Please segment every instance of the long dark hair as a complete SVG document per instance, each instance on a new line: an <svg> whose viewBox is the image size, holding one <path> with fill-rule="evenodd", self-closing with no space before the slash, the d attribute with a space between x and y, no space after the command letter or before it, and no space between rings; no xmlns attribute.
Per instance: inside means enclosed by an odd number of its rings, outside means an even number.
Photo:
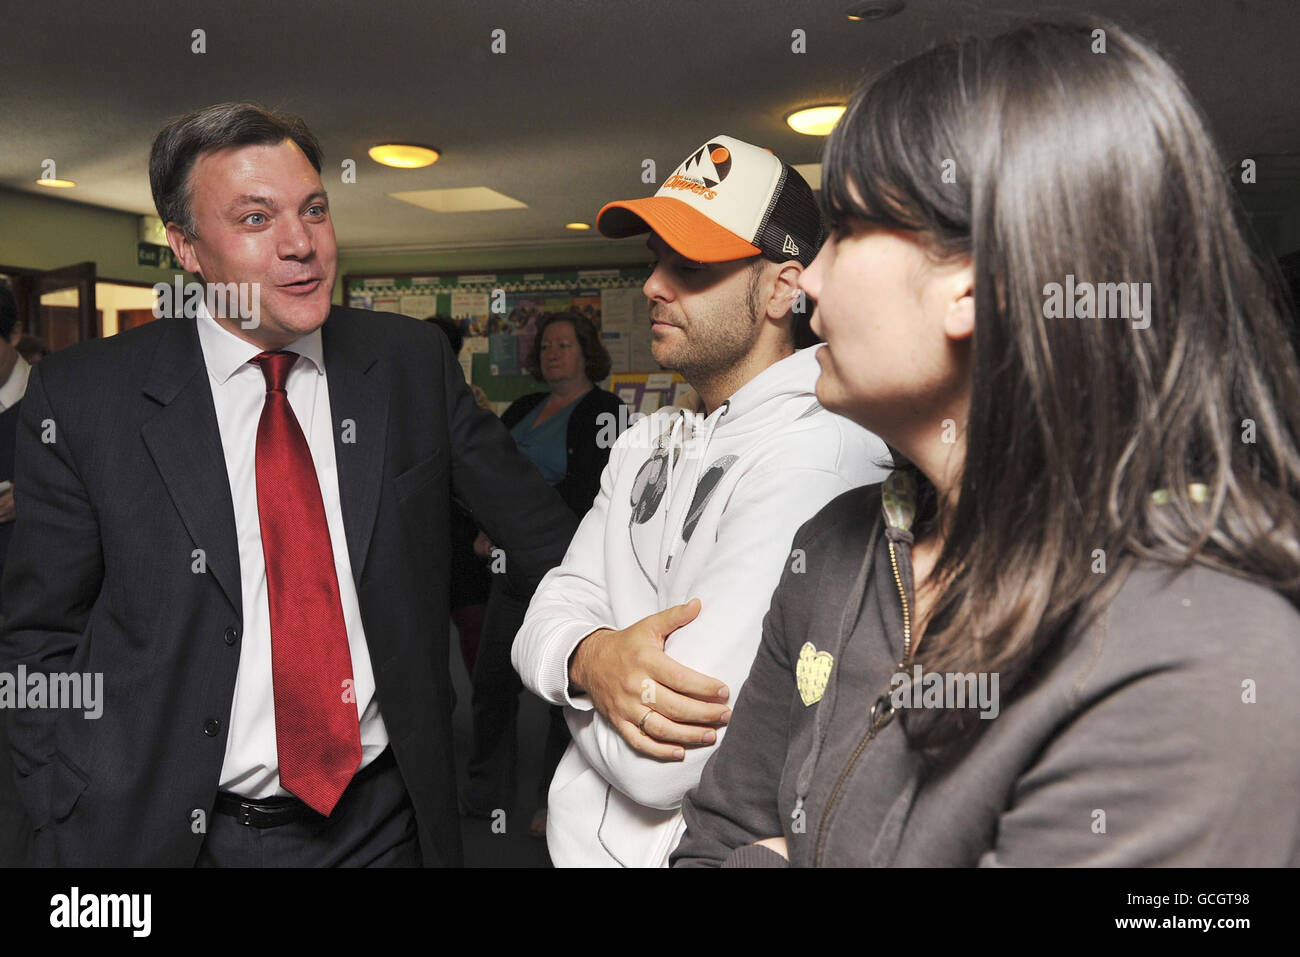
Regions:
<svg viewBox="0 0 1300 957"><path fill-rule="evenodd" d="M859 90L826 147L823 200L831 228L859 221L914 232L937 261L970 256L975 274L972 392L959 497L951 508L929 496L931 517L945 532L934 574L936 602L917 660L933 672L997 671L1004 694L1068 626L1082 626L1104 607L1138 559L1182 567L1196 562L1274 588L1300 606L1300 373L1285 332L1281 289L1245 238L1240 211L1202 117L1174 69L1150 46L1116 25L1098 20L1027 24L994 38L951 41L902 63ZM1088 283L1149 282L1151 308L1146 329L1126 319L1047 318L1046 289L1071 277ZM937 710L908 716L908 733L919 744L941 743L978 724L969 712Z"/></svg>

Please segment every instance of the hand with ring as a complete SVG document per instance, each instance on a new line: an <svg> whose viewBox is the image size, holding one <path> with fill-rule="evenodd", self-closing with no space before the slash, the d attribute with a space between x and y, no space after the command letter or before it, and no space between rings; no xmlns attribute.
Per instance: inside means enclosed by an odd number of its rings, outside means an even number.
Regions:
<svg viewBox="0 0 1300 957"><path fill-rule="evenodd" d="M679 761L685 759L685 748L711 745L717 741L717 728L725 726L730 718L729 691L723 682L686 667L663 651L667 637L696 618L701 607L698 599L660 611L620 630L600 629L585 637L570 658L570 694L588 694L593 705L633 749L655 758Z"/></svg>

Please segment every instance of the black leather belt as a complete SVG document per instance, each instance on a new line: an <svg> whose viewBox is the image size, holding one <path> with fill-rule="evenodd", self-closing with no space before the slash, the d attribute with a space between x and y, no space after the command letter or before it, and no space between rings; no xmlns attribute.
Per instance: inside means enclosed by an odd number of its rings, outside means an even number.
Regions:
<svg viewBox="0 0 1300 957"><path fill-rule="evenodd" d="M322 822L328 819L297 798L288 796L253 799L225 791L218 791L214 809L218 813L233 817L241 824L259 828L269 828L300 821ZM340 801L358 784L396 764L391 746L386 748L383 752L354 776Z"/></svg>

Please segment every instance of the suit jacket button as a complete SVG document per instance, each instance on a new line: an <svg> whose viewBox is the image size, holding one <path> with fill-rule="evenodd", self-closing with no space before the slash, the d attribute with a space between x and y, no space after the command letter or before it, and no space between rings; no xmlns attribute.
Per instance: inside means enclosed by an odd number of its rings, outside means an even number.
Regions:
<svg viewBox="0 0 1300 957"><path fill-rule="evenodd" d="M205 720L203 729L205 734L210 737L215 737L220 733L221 723L218 719L209 719Z"/></svg>
<svg viewBox="0 0 1300 957"><path fill-rule="evenodd" d="M226 628L224 635L225 644L232 646L236 643L239 634L238 629L233 626Z"/></svg>

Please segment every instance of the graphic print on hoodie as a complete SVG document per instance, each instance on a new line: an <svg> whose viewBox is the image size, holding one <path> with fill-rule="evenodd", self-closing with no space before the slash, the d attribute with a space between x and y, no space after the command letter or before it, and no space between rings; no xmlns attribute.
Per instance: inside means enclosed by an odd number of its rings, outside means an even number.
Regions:
<svg viewBox="0 0 1300 957"><path fill-rule="evenodd" d="M651 587L659 588L657 567L659 555L667 555L660 572L668 573L676 548L664 551L663 532L668 527L658 509L667 495L676 466L683 458L683 445L690 440L705 419L688 411L677 408L659 416L658 436L655 451L639 470L633 484L628 529L632 552L642 574ZM688 543L712 494L722 481L726 472L740 457L735 454L725 454L718 457L698 478L680 534L680 545ZM703 458L703 450L695 458Z"/></svg>

